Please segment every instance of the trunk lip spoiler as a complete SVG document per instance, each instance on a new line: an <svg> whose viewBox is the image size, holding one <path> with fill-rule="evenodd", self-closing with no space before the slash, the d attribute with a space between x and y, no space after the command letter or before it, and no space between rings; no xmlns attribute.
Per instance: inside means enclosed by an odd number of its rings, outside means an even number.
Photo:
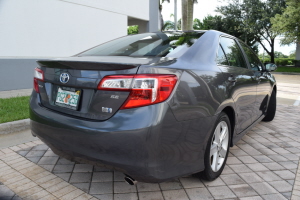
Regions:
<svg viewBox="0 0 300 200"><path fill-rule="evenodd" d="M106 71L119 70L123 70L137 68L143 64L137 64L117 63L98 62L92 61L74 61L54 60L38 60L37 62L39 66L44 67L50 68L67 69L89 70L97 70Z"/></svg>

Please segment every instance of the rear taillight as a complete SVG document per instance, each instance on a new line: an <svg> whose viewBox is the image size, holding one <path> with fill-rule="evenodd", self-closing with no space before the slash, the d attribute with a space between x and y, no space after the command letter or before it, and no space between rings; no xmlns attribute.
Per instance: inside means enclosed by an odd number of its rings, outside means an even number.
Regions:
<svg viewBox="0 0 300 200"><path fill-rule="evenodd" d="M143 106L159 103L165 101L169 97L175 86L177 81L177 75L147 74L141 75L113 75L104 77L99 84L98 87L99 90L105 90L130 91L129 97L127 99L120 109L125 109Z"/></svg>
<svg viewBox="0 0 300 200"><path fill-rule="evenodd" d="M42 70L38 68L35 68L34 75L34 89L38 94L39 92L38 80L39 81L44 81L44 74Z"/></svg>

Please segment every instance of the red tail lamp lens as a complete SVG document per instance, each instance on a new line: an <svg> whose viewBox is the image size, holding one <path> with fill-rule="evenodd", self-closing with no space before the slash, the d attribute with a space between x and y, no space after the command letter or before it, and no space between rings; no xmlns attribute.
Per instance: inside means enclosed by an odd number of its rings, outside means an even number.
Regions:
<svg viewBox="0 0 300 200"><path fill-rule="evenodd" d="M112 90L127 91L131 91L126 101L120 109L125 109L143 106L150 105L158 103L165 101L169 97L173 90L177 82L177 75L147 74L141 75L127 75L107 76L102 79L98 86L98 90Z"/></svg>
<svg viewBox="0 0 300 200"><path fill-rule="evenodd" d="M41 69L37 68L35 68L34 75L34 89L38 94L39 92L38 80L39 81L44 81L44 73Z"/></svg>

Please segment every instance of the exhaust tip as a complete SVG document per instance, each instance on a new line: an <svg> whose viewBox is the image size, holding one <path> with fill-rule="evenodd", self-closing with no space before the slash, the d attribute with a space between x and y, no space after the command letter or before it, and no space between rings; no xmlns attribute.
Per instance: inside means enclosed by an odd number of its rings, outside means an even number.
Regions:
<svg viewBox="0 0 300 200"><path fill-rule="evenodd" d="M125 182L130 185L136 185L137 183L137 181L129 176L127 174L124 178Z"/></svg>

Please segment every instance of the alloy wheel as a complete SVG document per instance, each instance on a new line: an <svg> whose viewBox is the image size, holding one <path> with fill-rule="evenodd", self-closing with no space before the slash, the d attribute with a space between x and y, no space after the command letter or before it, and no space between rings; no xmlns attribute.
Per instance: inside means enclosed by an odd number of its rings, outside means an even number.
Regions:
<svg viewBox="0 0 300 200"><path fill-rule="evenodd" d="M222 166L225 160L227 154L228 148L228 142L229 138L228 127L227 123L224 121L220 121L216 127L214 134L212 138L210 152L210 164L212 171L217 172Z"/></svg>

